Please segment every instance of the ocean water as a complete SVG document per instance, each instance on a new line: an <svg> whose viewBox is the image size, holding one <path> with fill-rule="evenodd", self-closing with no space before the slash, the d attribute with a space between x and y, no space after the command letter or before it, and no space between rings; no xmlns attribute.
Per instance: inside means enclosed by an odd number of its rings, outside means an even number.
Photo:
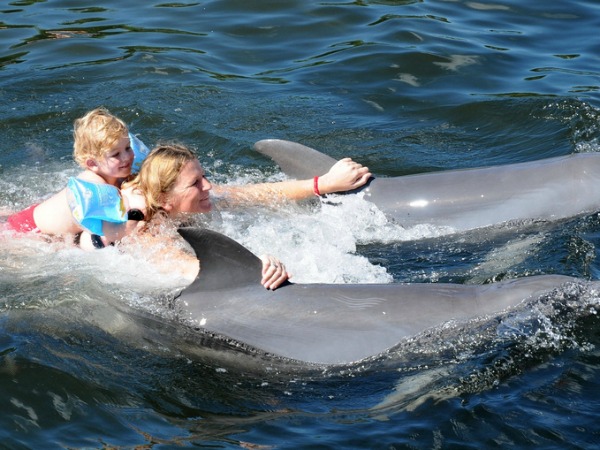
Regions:
<svg viewBox="0 0 600 450"><path fill-rule="evenodd" d="M124 119L147 144L176 139L195 148L211 179L222 184L284 179L278 167L251 148L259 139L280 138L303 143L336 158L349 156L365 164L380 177L530 161L572 153L600 151L600 42L595 38L600 25L600 6L595 0L395 1L236 0L177 2L0 0L0 211L20 209L62 188L77 169L72 159L72 121L94 107L104 106ZM167 260L158 268L138 254L111 249L87 255L63 243L0 238L0 449L98 448L359 448L390 449L537 448L583 449L600 448L600 331L598 294L590 289L569 287L509 313L464 324L447 324L401 343L389 354L350 366L333 368L295 367L266 362L252 366L243 357L217 363L208 356L190 357L177 344L189 336L172 309L172 298L187 284ZM551 223L525 223L458 234L426 225L407 230L364 203L350 200L337 204L306 204L217 211L196 220L203 225L226 233L258 253L270 252L285 261L296 281L346 283L484 283L539 274L561 274L599 280L600 219L596 213Z"/></svg>

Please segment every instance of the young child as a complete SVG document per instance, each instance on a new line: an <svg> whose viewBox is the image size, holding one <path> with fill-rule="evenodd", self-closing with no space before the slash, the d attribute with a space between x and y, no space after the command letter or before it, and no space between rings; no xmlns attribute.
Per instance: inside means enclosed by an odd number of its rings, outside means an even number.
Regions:
<svg viewBox="0 0 600 450"><path fill-rule="evenodd" d="M126 124L103 108L96 108L74 122L74 160L85 170L76 177L69 180L67 187L41 203L33 205L7 218L7 228L19 232L33 231L51 235L78 234L85 230L89 231L97 245L117 240L129 232L137 224L128 224L128 209L136 205L125 205L119 190L121 183L131 175L134 162L137 166L149 151L137 138L130 134ZM139 150L137 159L131 145L137 146ZM131 216L136 220L142 218L134 212ZM104 236L103 240L97 236Z"/></svg>

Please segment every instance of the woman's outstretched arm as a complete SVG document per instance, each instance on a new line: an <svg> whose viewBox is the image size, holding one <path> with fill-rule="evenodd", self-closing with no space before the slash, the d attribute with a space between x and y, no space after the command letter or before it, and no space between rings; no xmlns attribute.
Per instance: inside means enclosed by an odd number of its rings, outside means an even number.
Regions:
<svg viewBox="0 0 600 450"><path fill-rule="evenodd" d="M333 165L327 173L321 176L305 180L289 180L278 182L253 184L238 186L221 185L219 186L213 185L214 194L225 196L230 200L242 202L267 202L272 201L274 197L292 200L300 200L308 198L314 195L322 195L339 192L343 192L359 188L365 184L371 176L368 167L363 166L349 158L344 158Z"/></svg>

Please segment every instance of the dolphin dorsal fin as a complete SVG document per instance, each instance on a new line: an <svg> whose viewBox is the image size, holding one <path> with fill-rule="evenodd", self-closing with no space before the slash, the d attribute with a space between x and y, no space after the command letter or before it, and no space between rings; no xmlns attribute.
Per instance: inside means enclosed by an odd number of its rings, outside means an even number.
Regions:
<svg viewBox="0 0 600 450"><path fill-rule="evenodd" d="M262 263L258 257L240 244L226 236L215 231L196 227L184 227L177 230L190 245L200 262L200 272L193 284L204 290L216 290L225 287L229 288L246 285L249 283L256 284L260 283Z"/></svg>
<svg viewBox="0 0 600 450"><path fill-rule="evenodd" d="M256 142L254 145L255 150L271 158L281 169L288 177L299 179L305 179L325 174L337 162L335 159L316 150L298 143L284 140L274 139L266 139Z"/></svg>

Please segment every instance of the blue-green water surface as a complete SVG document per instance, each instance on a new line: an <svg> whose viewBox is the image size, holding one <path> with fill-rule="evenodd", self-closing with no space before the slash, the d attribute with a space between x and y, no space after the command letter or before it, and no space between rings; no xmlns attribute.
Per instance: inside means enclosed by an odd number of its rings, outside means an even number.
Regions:
<svg viewBox="0 0 600 450"><path fill-rule="evenodd" d="M387 176L530 161L553 156L599 151L600 121L600 6L596 0L480 0L317 1L313 0L216 0L179 2L0 0L0 211L21 209L62 188L77 168L72 160L72 122L90 109L103 105L125 120L145 143L176 139L196 148L210 178L218 182L249 182L283 179L277 166L251 149L259 139L278 138L300 142L337 158L349 156L369 166L373 174ZM489 448L600 448L600 370L598 298L594 292L568 290L508 316L441 328L401 344L391 355L361 364L332 370L288 368L266 363L258 368L191 357L174 347L179 330L170 327L169 300L185 284L165 267L157 271L133 255L110 249L91 256L66 246L34 240L2 239L0 257L0 448L275 448L472 449ZM279 210L217 211L200 220L207 226L225 232L259 253L273 253L285 261L297 281L484 283L548 272L599 280L600 221L597 214L551 223L524 224L457 235L426 227L408 230L358 206L286 206ZM139 341L136 326L157 333L151 341Z"/></svg>

